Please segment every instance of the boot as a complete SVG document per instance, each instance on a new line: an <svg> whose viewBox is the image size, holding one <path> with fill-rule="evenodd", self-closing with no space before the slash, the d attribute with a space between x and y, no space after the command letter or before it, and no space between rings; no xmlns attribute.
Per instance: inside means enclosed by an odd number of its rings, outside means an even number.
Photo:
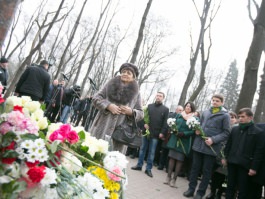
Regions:
<svg viewBox="0 0 265 199"><path fill-rule="evenodd" d="M167 175L166 180L164 183L164 184L169 185L171 181L171 177L168 177Z"/></svg>
<svg viewBox="0 0 265 199"><path fill-rule="evenodd" d="M176 179L173 179L171 180L169 186L170 184L170 187L176 188Z"/></svg>

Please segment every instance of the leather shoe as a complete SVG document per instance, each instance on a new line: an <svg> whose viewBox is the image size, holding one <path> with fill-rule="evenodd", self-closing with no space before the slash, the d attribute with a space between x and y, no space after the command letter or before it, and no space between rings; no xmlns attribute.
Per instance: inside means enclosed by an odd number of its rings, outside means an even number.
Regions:
<svg viewBox="0 0 265 199"><path fill-rule="evenodd" d="M136 166L131 167L132 170L137 170L141 171L142 169L142 168L136 165Z"/></svg>
<svg viewBox="0 0 265 199"><path fill-rule="evenodd" d="M193 191L189 189L190 190L188 190L182 194L184 195L182 196L188 197L192 197L194 195L194 191Z"/></svg>
<svg viewBox="0 0 265 199"><path fill-rule="evenodd" d="M145 170L145 175L146 173L149 177L153 177L153 175L151 171L152 170Z"/></svg>
<svg viewBox="0 0 265 199"><path fill-rule="evenodd" d="M158 170L163 170L163 166L158 166Z"/></svg>

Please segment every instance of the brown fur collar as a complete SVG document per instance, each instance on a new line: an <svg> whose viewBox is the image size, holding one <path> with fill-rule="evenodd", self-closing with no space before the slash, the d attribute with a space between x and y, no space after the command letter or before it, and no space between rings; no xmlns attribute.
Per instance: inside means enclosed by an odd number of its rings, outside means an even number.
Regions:
<svg viewBox="0 0 265 199"><path fill-rule="evenodd" d="M112 79L109 82L107 86L108 97L110 101L115 103L118 104L125 105L132 101L138 94L139 90L139 87L136 81L135 80L132 82L126 85L121 82L121 77L119 76L117 76Z"/></svg>

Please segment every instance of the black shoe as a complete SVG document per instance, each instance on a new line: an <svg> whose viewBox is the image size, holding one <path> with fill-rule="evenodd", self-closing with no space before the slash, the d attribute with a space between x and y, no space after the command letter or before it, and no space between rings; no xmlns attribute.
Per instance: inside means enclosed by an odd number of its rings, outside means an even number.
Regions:
<svg viewBox="0 0 265 199"><path fill-rule="evenodd" d="M163 170L163 166L159 166L158 169L159 170Z"/></svg>
<svg viewBox="0 0 265 199"><path fill-rule="evenodd" d="M194 191L193 191L189 189L187 191L183 193L183 196L188 197L192 197L194 195Z"/></svg>
<svg viewBox="0 0 265 199"><path fill-rule="evenodd" d="M210 192L206 197L206 199L215 199L215 193L214 192Z"/></svg>
<svg viewBox="0 0 265 199"><path fill-rule="evenodd" d="M142 169L142 167L140 167L136 165L136 166L131 167L132 170L137 170L141 171Z"/></svg>
<svg viewBox="0 0 265 199"><path fill-rule="evenodd" d="M130 155L130 158L133 159L136 157L134 155Z"/></svg>
<svg viewBox="0 0 265 199"><path fill-rule="evenodd" d="M201 195L197 194L196 195L194 198L195 199L202 199L203 197Z"/></svg>
<svg viewBox="0 0 265 199"><path fill-rule="evenodd" d="M151 171L152 170L145 170L145 175L146 173L149 177L153 177L153 175Z"/></svg>

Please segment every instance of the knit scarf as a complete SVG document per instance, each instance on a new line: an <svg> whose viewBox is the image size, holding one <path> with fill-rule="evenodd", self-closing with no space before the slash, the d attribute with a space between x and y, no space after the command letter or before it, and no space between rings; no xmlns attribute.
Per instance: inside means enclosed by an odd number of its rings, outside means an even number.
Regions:
<svg viewBox="0 0 265 199"><path fill-rule="evenodd" d="M214 114L220 112L222 108L222 106L218 107L211 107L211 111L213 115Z"/></svg>
<svg viewBox="0 0 265 199"><path fill-rule="evenodd" d="M253 124L255 123L252 121L248 122L250 123L239 123L239 127L241 130L245 130L246 129Z"/></svg>
<svg viewBox="0 0 265 199"><path fill-rule="evenodd" d="M187 120L193 116L194 116L194 113L189 113L187 114L184 110L181 114L185 121L186 120Z"/></svg>

